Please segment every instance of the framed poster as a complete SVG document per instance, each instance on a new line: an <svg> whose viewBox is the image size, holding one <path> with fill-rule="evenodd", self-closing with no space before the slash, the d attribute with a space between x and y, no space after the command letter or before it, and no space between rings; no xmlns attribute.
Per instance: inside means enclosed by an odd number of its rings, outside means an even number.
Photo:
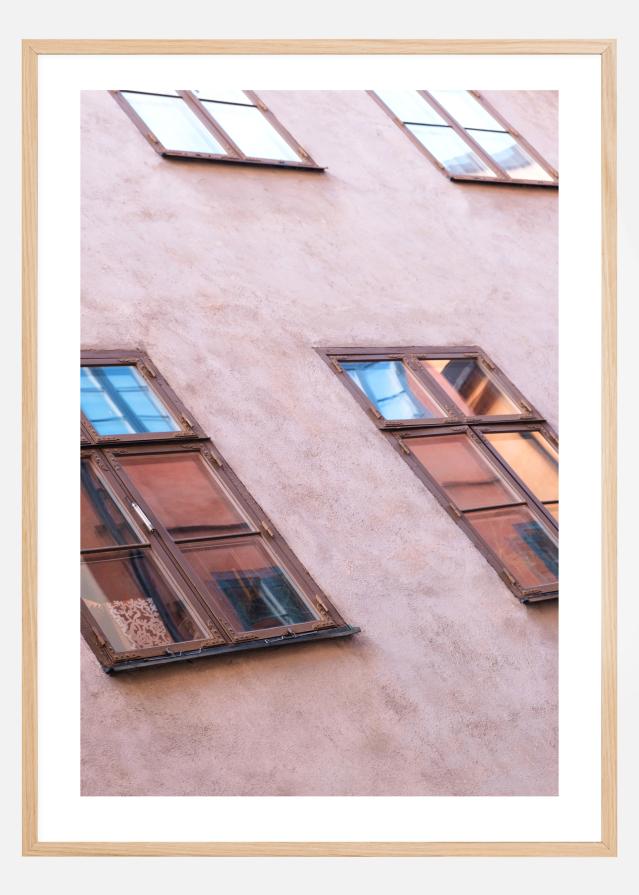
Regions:
<svg viewBox="0 0 639 895"><path fill-rule="evenodd" d="M24 45L24 854L90 855L614 855L615 851L615 47L612 41L27 41ZM81 492L70 437L78 344L81 354ZM75 588L78 539L81 543L82 647L78 661L76 601L59 598ZM558 627L558 486L562 504L562 626ZM559 417L567 459L557 480Z"/></svg>

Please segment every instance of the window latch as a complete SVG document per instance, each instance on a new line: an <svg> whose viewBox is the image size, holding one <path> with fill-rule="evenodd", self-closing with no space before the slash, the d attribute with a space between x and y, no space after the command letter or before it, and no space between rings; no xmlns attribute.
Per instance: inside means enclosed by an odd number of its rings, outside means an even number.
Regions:
<svg viewBox="0 0 639 895"><path fill-rule="evenodd" d="M154 527L149 519L137 503L133 502L132 501L131 505L133 509L139 517L149 532L151 533L155 531Z"/></svg>

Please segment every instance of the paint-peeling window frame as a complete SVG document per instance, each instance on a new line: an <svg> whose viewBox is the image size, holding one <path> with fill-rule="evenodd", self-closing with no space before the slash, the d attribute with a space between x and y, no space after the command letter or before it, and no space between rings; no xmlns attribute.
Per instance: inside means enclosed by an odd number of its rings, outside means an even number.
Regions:
<svg viewBox="0 0 639 895"><path fill-rule="evenodd" d="M496 571L513 594L524 604L558 598L558 580L551 585L523 587L505 567L495 552L468 522L466 515L428 472L409 447L410 439L446 435L466 435L485 459L495 466L509 487L520 497L521 505L525 507L558 538L558 522L546 505L554 502L541 500L502 457L485 436L497 432L539 432L557 452L559 447L557 433L540 412L532 406L506 375L479 346L399 346L384 348L347 346L343 347L316 347L315 351L339 378L355 400L451 517L459 525ZM400 361L444 410L445 416L429 419L394 420L384 419L375 406L345 371L342 364L355 361ZM420 360L459 359L475 359L480 367L505 394L521 408L521 414L480 416L467 416L456 407L451 399L428 373Z"/></svg>
<svg viewBox="0 0 639 895"><path fill-rule="evenodd" d="M180 419L185 430L178 432L99 436L85 417L81 414L81 459L90 461L91 469L139 539L136 544L81 549L81 560L109 554L116 558L133 549L147 552L164 584L174 591L179 591L199 622L207 628L207 637L195 641L117 652L110 646L108 636L81 601L81 631L105 671L112 672L224 653L351 635L360 630L348 624L295 555L270 518L248 492L206 433L180 401L144 351L135 350L82 351L82 366L134 365L169 411ZM262 548L276 560L316 617L312 620L265 629L242 631L234 630L226 614L215 601L182 547L236 545L240 542L249 543L249 538L254 543L258 538ZM248 526L240 532L179 539L172 537L122 467L122 459L131 455L172 454L197 451L218 485L239 509Z"/></svg>
<svg viewBox="0 0 639 895"><path fill-rule="evenodd" d="M505 184L515 186L528 186L552 188L556 189L559 185L559 176L557 170L545 160L541 154L529 143L478 90L467 91L504 129L552 179L550 181L535 179L512 178L495 160L467 131L428 90L415 90L488 168L494 172L495 176L484 176L480 174L455 174L447 170L444 164L435 157L392 110L375 91L369 90L368 93L413 143L447 179L456 182L473 182L489 184Z"/></svg>
<svg viewBox="0 0 639 895"><path fill-rule="evenodd" d="M227 105L243 105L214 100L208 101L207 107L193 90L176 90L174 94L131 90L111 90L110 94L157 153L164 157L180 159L198 159L233 164L282 168L323 172L325 168L317 164L307 151L284 126L256 93L250 90L243 91L248 100L246 105L257 109L273 129L300 158L299 162L287 159L281 160L246 155L223 127L210 110L211 103L218 102ZM166 147L126 99L125 93L154 96L179 97L202 125L226 151L222 154L178 150Z"/></svg>

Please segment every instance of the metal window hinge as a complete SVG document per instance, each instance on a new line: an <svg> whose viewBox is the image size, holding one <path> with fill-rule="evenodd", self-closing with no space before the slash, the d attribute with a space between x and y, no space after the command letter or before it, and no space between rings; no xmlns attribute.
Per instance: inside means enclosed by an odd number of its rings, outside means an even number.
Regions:
<svg viewBox="0 0 639 895"><path fill-rule="evenodd" d="M328 609L323 601L319 596L320 595L315 594L315 601L318 605L323 614L327 615L328 617L329 613Z"/></svg>
<svg viewBox="0 0 639 895"><path fill-rule="evenodd" d="M180 419L186 426L189 430L193 429L193 422L184 415L181 415Z"/></svg>
<svg viewBox="0 0 639 895"><path fill-rule="evenodd" d="M217 466L222 467L223 463L222 459L215 453L208 449L203 451L203 455L207 458L212 460Z"/></svg>
<svg viewBox="0 0 639 895"><path fill-rule="evenodd" d="M398 439L398 444L400 448L405 454L410 455L411 451L401 439Z"/></svg>
<svg viewBox="0 0 639 895"><path fill-rule="evenodd" d="M481 358L483 362L488 369L492 371L496 369L496 365L488 358L487 357L483 357Z"/></svg>
<svg viewBox="0 0 639 895"><path fill-rule="evenodd" d="M452 503L448 505L449 512L455 517L459 519L462 515L461 511L454 505Z"/></svg>
<svg viewBox="0 0 639 895"><path fill-rule="evenodd" d="M339 373L343 373L343 369L336 359L332 358L331 357L330 362L331 364L338 374Z"/></svg>
<svg viewBox="0 0 639 895"><path fill-rule="evenodd" d="M153 525L142 509L141 509L137 503L131 502L132 508L141 520L149 532L151 533L155 531L155 529Z"/></svg>
<svg viewBox="0 0 639 895"><path fill-rule="evenodd" d="M509 583L513 586L518 585L515 579L506 569L502 569L501 573L500 573L503 578Z"/></svg>
<svg viewBox="0 0 639 895"><path fill-rule="evenodd" d="M532 413L532 407L526 400L522 399L519 402L520 406L528 413Z"/></svg>
<svg viewBox="0 0 639 895"><path fill-rule="evenodd" d="M272 530L267 523L266 520L261 520L260 525L263 530L271 537L274 537L274 534Z"/></svg>
<svg viewBox="0 0 639 895"><path fill-rule="evenodd" d="M140 363L140 368L142 372L148 374L149 377L153 378L157 378L156 374L148 365L144 363Z"/></svg>
<svg viewBox="0 0 639 895"><path fill-rule="evenodd" d="M382 415L376 408L371 406L369 409L372 415L373 415L378 419L383 419Z"/></svg>

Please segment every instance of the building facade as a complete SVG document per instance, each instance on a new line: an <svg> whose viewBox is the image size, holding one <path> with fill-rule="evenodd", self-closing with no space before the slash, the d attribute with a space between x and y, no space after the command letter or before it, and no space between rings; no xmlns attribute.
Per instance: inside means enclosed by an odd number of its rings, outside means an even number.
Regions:
<svg viewBox="0 0 639 895"><path fill-rule="evenodd" d="M86 643L82 642L82 794L89 795L550 795L557 793L557 600L523 604L358 403L317 349L333 347L479 346L553 428L558 426L557 191L552 188L450 180L435 166L368 92L265 92L258 96L324 171L161 157L108 92L86 92L82 98L82 349L97 351L140 349L145 352L348 624L362 630L351 636L229 654L106 675ZM557 95L549 92L486 92L484 96L551 165L557 166Z"/></svg>

